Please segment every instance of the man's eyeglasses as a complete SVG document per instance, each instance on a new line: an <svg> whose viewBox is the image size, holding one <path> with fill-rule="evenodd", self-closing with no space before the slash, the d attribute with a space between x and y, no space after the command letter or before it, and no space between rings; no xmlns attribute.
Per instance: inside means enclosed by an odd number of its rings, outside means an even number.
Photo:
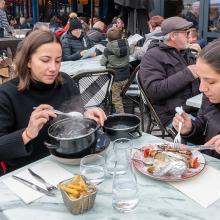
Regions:
<svg viewBox="0 0 220 220"><path fill-rule="evenodd" d="M179 31L173 31L173 33L181 33L185 34L186 37L187 35L187 38L190 32L189 30L181 30Z"/></svg>

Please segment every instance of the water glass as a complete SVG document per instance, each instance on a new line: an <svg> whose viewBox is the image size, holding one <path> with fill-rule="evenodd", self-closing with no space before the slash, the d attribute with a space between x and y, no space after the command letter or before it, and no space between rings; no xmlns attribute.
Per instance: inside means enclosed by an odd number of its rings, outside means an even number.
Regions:
<svg viewBox="0 0 220 220"><path fill-rule="evenodd" d="M115 174L114 173L114 170L116 162L116 158L114 150L113 145L110 145L107 150L106 153L105 157L106 159L106 172L111 175Z"/></svg>
<svg viewBox="0 0 220 220"><path fill-rule="evenodd" d="M85 176L93 185L97 185L103 182L104 181L105 173L105 159L103 156L96 154L92 154L82 158L80 161L80 174Z"/></svg>
<svg viewBox="0 0 220 220"><path fill-rule="evenodd" d="M139 200L138 190L137 183L136 175L134 169L133 164L131 161L131 154L130 150L131 142L129 139L126 139L122 138L124 139L119 139L115 141L114 145L115 149L116 161L115 165L113 178L112 193L112 204L115 209L122 212L128 212L134 210L138 204Z"/></svg>
<svg viewBox="0 0 220 220"><path fill-rule="evenodd" d="M136 179L129 176L125 174L120 174L115 177L112 188L112 206L117 210L121 212L129 212L134 210L137 206L139 202L139 196L137 184Z"/></svg>
<svg viewBox="0 0 220 220"><path fill-rule="evenodd" d="M119 159L117 162L117 173L125 173L127 169L128 165L128 154L130 154L130 150L132 149L132 141L131 139L123 138L119 138L121 139L117 139L113 142L113 146L109 148L106 154L106 170L109 174L113 175L115 170L116 162L117 154L119 158Z"/></svg>

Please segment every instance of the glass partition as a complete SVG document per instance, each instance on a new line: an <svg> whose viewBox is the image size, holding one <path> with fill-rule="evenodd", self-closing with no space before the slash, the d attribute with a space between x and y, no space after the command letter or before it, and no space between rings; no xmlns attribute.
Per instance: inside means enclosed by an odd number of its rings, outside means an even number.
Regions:
<svg viewBox="0 0 220 220"><path fill-rule="evenodd" d="M208 24L208 32L220 32L220 0L209 0L209 7Z"/></svg>

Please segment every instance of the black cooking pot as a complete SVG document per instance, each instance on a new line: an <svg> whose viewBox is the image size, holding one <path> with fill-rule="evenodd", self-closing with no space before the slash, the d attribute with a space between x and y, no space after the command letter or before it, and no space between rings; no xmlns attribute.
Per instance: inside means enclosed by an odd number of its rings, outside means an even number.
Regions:
<svg viewBox="0 0 220 220"><path fill-rule="evenodd" d="M142 134L140 130L140 119L136 115L130 114L115 114L107 117L107 119L104 123L104 127L103 128L111 140L115 140L119 138L127 138L131 139L140 137Z"/></svg>
<svg viewBox="0 0 220 220"><path fill-rule="evenodd" d="M45 144L49 149L58 153L59 154L66 154L64 155L71 154L75 154L79 155L88 151L89 152L91 151L91 147L96 146L97 134L99 127L100 127L95 120L85 118L78 120L70 118L66 118L55 122L48 128L48 135L50 136L50 140L49 143L45 141Z"/></svg>

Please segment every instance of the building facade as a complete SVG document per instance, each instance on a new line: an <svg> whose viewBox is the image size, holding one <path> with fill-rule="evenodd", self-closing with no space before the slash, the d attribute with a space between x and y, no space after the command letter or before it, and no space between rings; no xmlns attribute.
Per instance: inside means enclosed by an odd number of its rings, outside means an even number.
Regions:
<svg viewBox="0 0 220 220"><path fill-rule="evenodd" d="M214 38L220 37L220 0L199 0L201 1L193 0L132 0L83 0L37 0L6 0L7 8L8 13L18 17L23 16L28 17L32 17L34 22L39 20L48 22L53 15L69 14L72 10L76 12L81 16L89 17L94 16L100 17L107 25L116 14L123 14L121 10L125 7L130 13L135 1L135 5L146 5L146 19L153 15L163 15L165 18L173 16L186 16L186 18L194 19L195 26L199 31L200 35L206 40L210 41ZM139 17L137 16L133 19L138 23ZM129 21L127 25L130 25ZM136 9L134 11L136 14ZM127 17L125 17L128 21Z"/></svg>

